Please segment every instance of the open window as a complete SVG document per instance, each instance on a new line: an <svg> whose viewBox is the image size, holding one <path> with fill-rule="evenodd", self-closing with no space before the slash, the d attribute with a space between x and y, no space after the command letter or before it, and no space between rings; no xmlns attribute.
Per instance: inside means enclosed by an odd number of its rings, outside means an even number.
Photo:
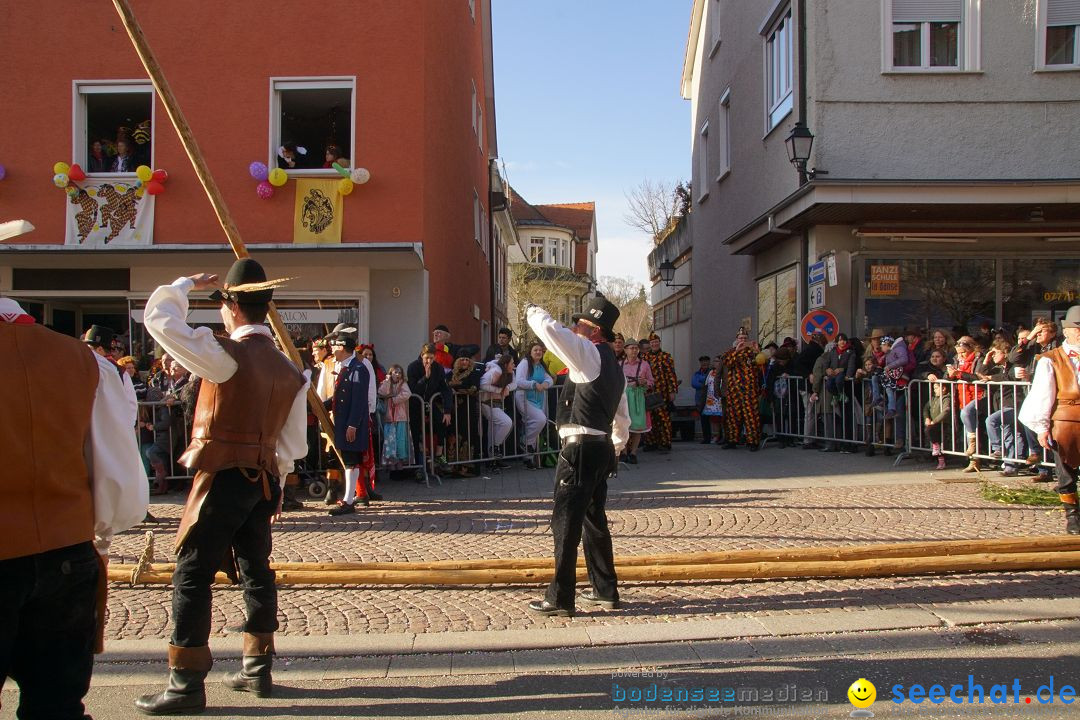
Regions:
<svg viewBox="0 0 1080 720"><path fill-rule="evenodd" d="M289 172L303 172L307 174L336 173L331 164L335 162L345 167L353 167L355 127L355 78L336 78L282 79L272 79L271 118L271 165L282 168Z"/></svg>
<svg viewBox="0 0 1080 720"><path fill-rule="evenodd" d="M153 165L154 95L152 85L144 81L87 82L79 81L75 83L74 112L73 162L80 164L85 172L92 174L133 174L139 165Z"/></svg>

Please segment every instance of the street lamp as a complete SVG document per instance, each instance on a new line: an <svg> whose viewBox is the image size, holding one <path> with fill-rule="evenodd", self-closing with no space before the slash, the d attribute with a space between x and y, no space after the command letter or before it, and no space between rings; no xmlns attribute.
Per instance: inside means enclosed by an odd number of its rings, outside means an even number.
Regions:
<svg viewBox="0 0 1080 720"><path fill-rule="evenodd" d="M827 174L827 172L814 169L807 170L807 164L809 160L814 139L814 136L802 121L796 122L785 142L789 159L799 173L800 185L804 184L819 174Z"/></svg>
<svg viewBox="0 0 1080 720"><path fill-rule="evenodd" d="M673 278L676 267L670 260L666 260L658 266L658 271L661 279L667 287L690 287L690 284L672 284L671 281Z"/></svg>

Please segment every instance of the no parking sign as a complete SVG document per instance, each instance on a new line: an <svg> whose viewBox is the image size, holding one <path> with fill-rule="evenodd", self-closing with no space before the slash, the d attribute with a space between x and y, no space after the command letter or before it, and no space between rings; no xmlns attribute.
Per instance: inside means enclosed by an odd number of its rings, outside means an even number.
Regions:
<svg viewBox="0 0 1080 720"><path fill-rule="evenodd" d="M839 323L835 315L823 308L809 311L802 319L800 325L801 333L804 341L809 342L811 333L819 332L826 336L828 341L833 341L840 332Z"/></svg>

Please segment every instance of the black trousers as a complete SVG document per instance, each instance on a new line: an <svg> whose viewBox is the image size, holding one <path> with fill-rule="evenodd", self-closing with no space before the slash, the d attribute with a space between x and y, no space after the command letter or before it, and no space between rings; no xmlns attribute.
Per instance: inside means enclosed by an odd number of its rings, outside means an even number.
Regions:
<svg viewBox="0 0 1080 720"><path fill-rule="evenodd" d="M1077 492L1078 484L1078 477L1080 473L1076 467L1071 467L1065 464L1061 457L1060 453L1054 452L1057 478L1056 489L1059 494L1069 494Z"/></svg>
<svg viewBox="0 0 1080 720"><path fill-rule="evenodd" d="M699 419L703 442L708 444L712 439L712 426L711 417L703 414L702 415L699 409Z"/></svg>
<svg viewBox="0 0 1080 720"><path fill-rule="evenodd" d="M100 568L96 552L90 542L33 555L0 561L0 671L0 688L9 676L20 686L18 717L22 720L66 720L87 718L82 700L89 688L93 666L93 646L97 611L96 591Z"/></svg>
<svg viewBox="0 0 1080 720"><path fill-rule="evenodd" d="M270 567L269 558L272 548L270 520L277 508L280 492L278 482L270 477L271 499L265 499L262 481L251 482L236 468L216 473L199 517L180 551L173 577L173 646L198 647L208 644L211 622L211 588L215 574L221 567L230 549L234 553L244 595L247 619L244 630L253 633L272 633L278 628L275 574Z"/></svg>
<svg viewBox="0 0 1080 720"><path fill-rule="evenodd" d="M576 569L578 546L582 542L590 582L598 595L605 598L617 598L617 579L614 565L612 543L605 510L608 478L616 467L616 458L611 440L579 442L565 445L560 453L555 476L554 504L551 522L554 541L555 575L546 592L546 601L562 608L571 609L575 606Z"/></svg>

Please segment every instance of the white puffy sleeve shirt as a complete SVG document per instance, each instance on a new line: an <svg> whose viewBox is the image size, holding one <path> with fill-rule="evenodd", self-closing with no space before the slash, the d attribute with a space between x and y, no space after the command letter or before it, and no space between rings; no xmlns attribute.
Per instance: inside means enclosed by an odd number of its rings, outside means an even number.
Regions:
<svg viewBox="0 0 1080 720"><path fill-rule="evenodd" d="M158 344L184 367L196 375L219 384L227 381L238 369L237 363L216 340L211 329L206 327L193 328L187 324L188 295L195 285L191 279L185 277L156 289L147 302L144 319L146 329ZM285 424L278 437L277 458L280 480L283 486L287 474L293 470L295 460L307 455L306 423L307 419L306 399L308 382L305 382L297 394ZM274 336L266 325L244 325L233 331L230 337L236 341L253 333Z"/></svg>

